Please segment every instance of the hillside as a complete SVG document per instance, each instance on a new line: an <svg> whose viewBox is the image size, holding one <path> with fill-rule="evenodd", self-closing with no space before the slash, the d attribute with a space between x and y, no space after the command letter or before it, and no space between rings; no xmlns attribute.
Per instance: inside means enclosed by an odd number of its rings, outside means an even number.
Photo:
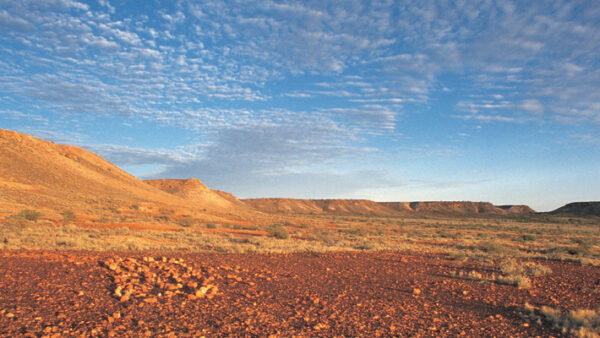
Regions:
<svg viewBox="0 0 600 338"><path fill-rule="evenodd" d="M144 182L158 189L181 198L187 201L200 205L204 208L216 210L231 212L235 210L242 210L247 211L251 209L248 206L231 194L224 192L214 190L207 188L199 179L157 179L153 180L145 180Z"/></svg>
<svg viewBox="0 0 600 338"><path fill-rule="evenodd" d="M193 215L198 218L221 220L222 212L211 204L203 204L198 196L198 189L190 193L197 198L196 202L171 194L149 185L124 171L97 155L78 147L52 143L24 134L0 129L0 209L4 214L11 213L24 209L35 209L56 217L62 212L68 210L78 215L107 218L135 217L136 214L153 220L155 216L175 218L183 214ZM226 210L230 213L235 210Z"/></svg>
<svg viewBox="0 0 600 338"><path fill-rule="evenodd" d="M359 215L390 216L396 214L396 212L375 202L367 200L324 199L320 200L296 199L278 198L261 198L257 199L244 199L243 202L257 210L267 213L304 214L323 214L346 215Z"/></svg>
<svg viewBox="0 0 600 338"><path fill-rule="evenodd" d="M507 213L506 211L493 205L488 202L470 202L466 201L460 202L447 202L438 201L434 202L411 202L406 205L402 205L402 209L407 208L414 213L427 214L454 215L501 215ZM388 206L397 205L396 203L381 202L381 204Z"/></svg>
<svg viewBox="0 0 600 338"><path fill-rule="evenodd" d="M509 212L509 213L516 214L532 214L537 212L529 207L530 206L524 205L503 205L501 206L497 206L500 208Z"/></svg>
<svg viewBox="0 0 600 338"><path fill-rule="evenodd" d="M567 204L551 212L551 214L562 215L585 216L600 216L600 201L592 201L590 202L576 202Z"/></svg>

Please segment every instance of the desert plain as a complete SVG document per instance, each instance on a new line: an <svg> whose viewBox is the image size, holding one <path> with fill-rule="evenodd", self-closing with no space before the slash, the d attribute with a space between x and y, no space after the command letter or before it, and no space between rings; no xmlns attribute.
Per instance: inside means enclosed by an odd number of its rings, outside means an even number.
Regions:
<svg viewBox="0 0 600 338"><path fill-rule="evenodd" d="M0 131L0 335L39 337L82 336L308 336L448 336L597 337L600 333L600 202L574 202L552 212L539 213L524 205L496 206L486 202L377 202L365 200L306 200L275 198L241 200L228 193L210 189L197 178L142 181L92 153L77 147L57 144L7 130Z"/></svg>

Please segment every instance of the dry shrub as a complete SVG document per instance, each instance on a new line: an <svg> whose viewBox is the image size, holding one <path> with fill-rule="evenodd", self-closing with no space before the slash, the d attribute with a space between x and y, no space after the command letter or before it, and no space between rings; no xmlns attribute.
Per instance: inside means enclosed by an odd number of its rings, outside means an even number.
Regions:
<svg viewBox="0 0 600 338"><path fill-rule="evenodd" d="M63 217L63 222L72 222L76 220L76 217L74 213L70 210L65 210L67 211L63 211L61 214Z"/></svg>
<svg viewBox="0 0 600 338"><path fill-rule="evenodd" d="M521 275L508 275L506 276L499 276L496 278L496 282L503 284L512 285L525 289L531 288L531 281L528 277Z"/></svg>
<svg viewBox="0 0 600 338"><path fill-rule="evenodd" d="M558 328L562 328L562 332L565 334L570 334L577 337L584 338L596 338L600 337L600 308L596 310L588 309L580 309L570 310L568 313L564 314L558 309L546 306L542 306L539 311L539 313L546 323L550 324ZM530 317L536 317L535 312L535 308L526 303L525 308Z"/></svg>
<svg viewBox="0 0 600 338"><path fill-rule="evenodd" d="M539 276L548 274L552 272L551 269L543 265L534 263L532 262L520 263L514 259L507 259L500 266L501 275L496 278L496 282L503 284L513 285L522 288L531 288L531 281L528 276L538 277Z"/></svg>
<svg viewBox="0 0 600 338"><path fill-rule="evenodd" d="M18 213L14 215L10 216L10 218L17 219L24 219L30 221L37 221L42 215L42 213L35 210L27 209L23 209L25 210L22 210Z"/></svg>
<svg viewBox="0 0 600 338"><path fill-rule="evenodd" d="M274 225L267 228L266 231L274 237L278 239L286 239L290 236L288 232L283 226L279 225Z"/></svg>

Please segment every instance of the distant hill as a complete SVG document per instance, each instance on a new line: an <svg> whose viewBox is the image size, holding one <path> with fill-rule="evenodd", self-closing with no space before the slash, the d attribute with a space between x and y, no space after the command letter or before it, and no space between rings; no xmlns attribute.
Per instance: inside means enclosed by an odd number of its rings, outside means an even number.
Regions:
<svg viewBox="0 0 600 338"><path fill-rule="evenodd" d="M514 214L532 214L537 212L529 207L530 206L524 205L504 205L500 206L497 206L500 208Z"/></svg>
<svg viewBox="0 0 600 338"><path fill-rule="evenodd" d="M231 194L224 192L213 190L206 187L200 180L194 178L192 179L165 179L145 180L144 182L163 191L199 205L201 205L205 208L230 212L241 209L245 211L250 210L248 206Z"/></svg>
<svg viewBox="0 0 600 338"><path fill-rule="evenodd" d="M102 216L108 215L117 216L141 214L151 217L169 215L176 218L181 216L198 218L241 221L248 220L255 222L266 214L314 214L384 216L417 215L453 215L457 216L526 214L535 212L525 205L497 206L484 202L376 202L368 200L336 199L311 199L264 198L240 200L228 193L210 189L197 179L162 179L142 181L124 171L97 155L78 147L52 143L24 134L0 129L0 213L7 214L27 208L48 210L56 216L62 211L71 210L78 214ZM582 202L570 204L553 212L583 215L600 215L600 202Z"/></svg>
<svg viewBox="0 0 600 338"><path fill-rule="evenodd" d="M567 204L549 213L551 214L560 215L588 216L600 216L600 201L591 201L589 202L575 202Z"/></svg>
<svg viewBox="0 0 600 338"><path fill-rule="evenodd" d="M261 212L272 213L311 214L356 215L391 216L424 214L431 215L467 216L472 215L500 215L530 213L535 211L526 206L507 206L499 207L487 202L378 202L367 200L355 200L333 199L318 200L275 198L262 198L260 199L246 199L242 201Z"/></svg>
<svg viewBox="0 0 600 338"><path fill-rule="evenodd" d="M396 214L394 210L372 201L366 200L330 199L315 200L303 199L271 198L262 198L258 199L247 199L241 200L246 204L260 211L268 213L303 214L323 214L346 215L361 215L384 216L390 216Z"/></svg>
<svg viewBox="0 0 600 338"><path fill-rule="evenodd" d="M487 202L455 202L437 201L435 202L412 202L405 204L401 204L400 212L407 210L413 213L449 215L476 215L480 214L493 215L499 215L507 213L506 211ZM381 204L388 206L398 206L397 202L381 202Z"/></svg>

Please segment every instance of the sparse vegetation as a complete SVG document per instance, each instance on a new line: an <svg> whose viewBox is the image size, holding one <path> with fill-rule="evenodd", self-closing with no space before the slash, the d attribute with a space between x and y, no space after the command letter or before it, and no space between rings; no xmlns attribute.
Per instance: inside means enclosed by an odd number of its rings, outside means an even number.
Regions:
<svg viewBox="0 0 600 338"><path fill-rule="evenodd" d="M530 241L534 241L536 240L536 236L532 234L526 234L521 236L520 235L520 240L524 242Z"/></svg>
<svg viewBox="0 0 600 338"><path fill-rule="evenodd" d="M76 220L76 217L74 213L70 210L65 210L67 211L63 211L61 214L63 217L63 222L72 222Z"/></svg>
<svg viewBox="0 0 600 338"><path fill-rule="evenodd" d="M43 215L42 213L35 210L27 209L25 209L20 211L20 212L16 214L11 216L11 218L16 219L22 219L30 221L36 221Z"/></svg>
<svg viewBox="0 0 600 338"><path fill-rule="evenodd" d="M196 221L188 216L177 221L177 224L183 227L191 227L196 225Z"/></svg>
<svg viewBox="0 0 600 338"><path fill-rule="evenodd" d="M283 226L279 225L272 225L274 226L270 226L266 229L269 234L278 239L286 239L290 236L288 232Z"/></svg>
<svg viewBox="0 0 600 338"><path fill-rule="evenodd" d="M595 338L600 337L600 308L596 309L578 309L570 310L564 313L559 309L547 306L541 306L539 309L525 302L524 309L524 318L532 320L540 324L545 323L561 330L563 334L568 334L582 338Z"/></svg>

